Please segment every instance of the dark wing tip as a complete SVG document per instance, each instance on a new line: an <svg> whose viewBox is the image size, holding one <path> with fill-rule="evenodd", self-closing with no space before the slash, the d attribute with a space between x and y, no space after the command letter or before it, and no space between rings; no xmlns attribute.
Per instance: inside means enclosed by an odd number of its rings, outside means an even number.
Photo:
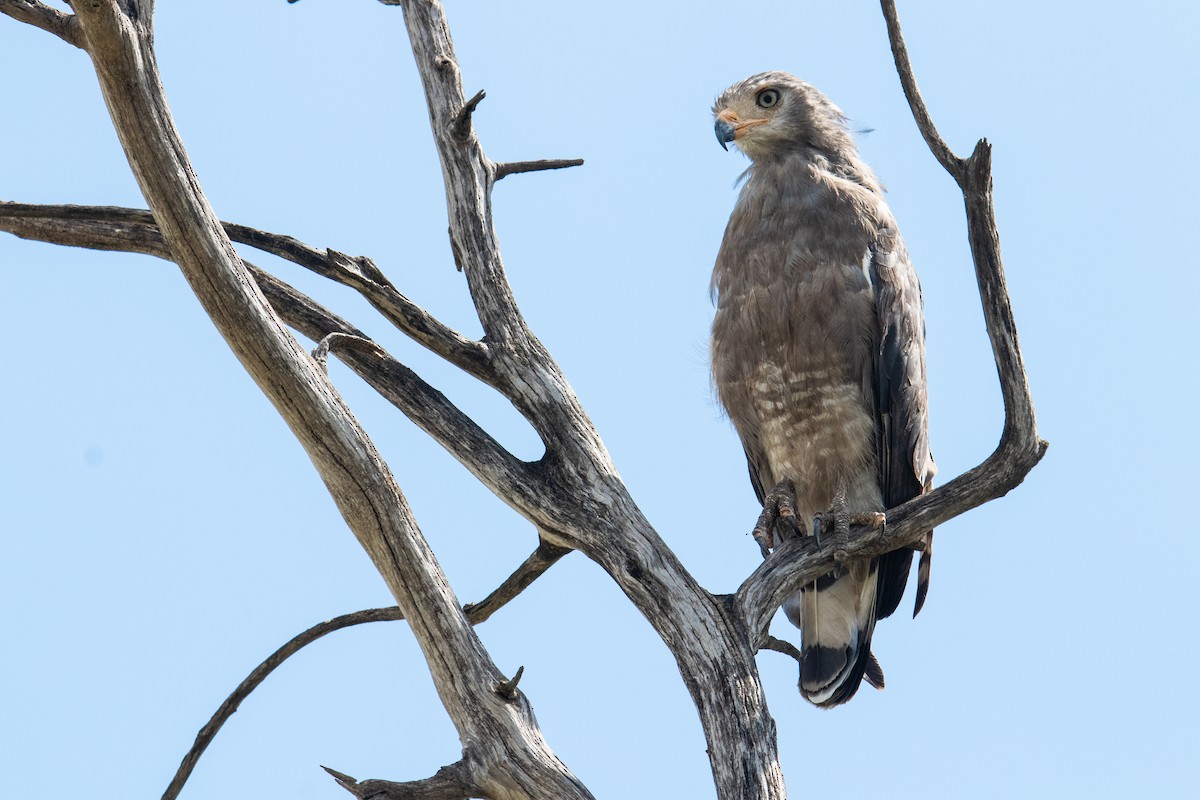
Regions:
<svg viewBox="0 0 1200 800"><path fill-rule="evenodd" d="M930 584L932 549L932 530L924 536L924 548L921 553L919 564L916 597L913 615L914 618L919 614L924 605Z"/></svg>
<svg viewBox="0 0 1200 800"><path fill-rule="evenodd" d="M873 653L869 652L864 672L864 678L871 686L878 690L882 690L885 688L884 673L877 659Z"/></svg>

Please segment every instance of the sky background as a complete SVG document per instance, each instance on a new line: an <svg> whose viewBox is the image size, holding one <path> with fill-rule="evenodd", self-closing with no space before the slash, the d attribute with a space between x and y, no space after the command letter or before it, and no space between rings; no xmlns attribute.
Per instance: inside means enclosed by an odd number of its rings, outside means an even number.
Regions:
<svg viewBox="0 0 1200 800"><path fill-rule="evenodd" d="M1195 246L1197 4L904 3L901 16L921 89L946 141L964 156L982 135L993 141L996 203L1008 280L1047 455L1018 490L938 529L930 600L916 622L902 611L876 628L874 649L887 673L887 691L862 690L850 705L823 712L800 700L794 661L769 651L759 657L791 796L987 797L1183 797L1193 792L1197 739L1196 496ZM208 715L259 661L298 631L345 612L392 602L297 442L221 341L173 264L147 257L60 248L0 235L0 316L8 326L0 425L0 795L158 798ZM997 444L1003 415L968 252L960 193L924 147L899 90L879 9L874 3L645 3L448 3L466 93L488 90L474 120L493 160L584 157L584 168L507 178L494 191L496 224L514 291L532 327L562 365L642 509L701 582L715 592L733 592L759 559L748 533L758 512L735 435L712 400L707 363L709 273L745 160L714 142L709 105L727 85L764 69L790 70L823 90L864 130L859 146L882 179L925 289L933 447L944 481L979 463ZM479 333L464 283L449 254L441 179L400 10L367 1L157 3L156 44L167 95L199 178L220 217L374 259L401 290L459 331ZM669 653L602 570L574 553L478 630L502 671L526 666L523 684L550 745L599 798L713 797L702 730ZM335 633L295 655L244 703L201 761L182 797L345 797L318 764L362 778L418 779L459 758L460 746L406 625L382 622ZM145 207L112 130L86 55L45 33L0 17L0 200ZM395 473L461 601L481 600L535 547L535 532L390 406L335 363L333 377ZM406 342L351 292L263 254L246 255L352 320L446 393L522 458L539 456L537 437L499 396Z"/></svg>

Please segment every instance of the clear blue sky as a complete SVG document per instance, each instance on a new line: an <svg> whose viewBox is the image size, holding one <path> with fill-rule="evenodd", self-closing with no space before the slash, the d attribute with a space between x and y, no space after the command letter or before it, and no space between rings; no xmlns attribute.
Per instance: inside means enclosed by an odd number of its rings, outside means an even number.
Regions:
<svg viewBox="0 0 1200 800"><path fill-rule="evenodd" d="M965 155L981 135L995 143L996 200L1009 282L1048 456L1017 491L938 530L931 597L915 623L902 613L878 627L875 644L889 687L825 713L798 698L795 663L772 652L759 655L792 796L980 797L1182 797L1194 790L1196 694L1196 423L1194 189L1198 178L1194 3L906 3L901 15L924 95L948 143ZM69 250L0 236L0 316L8 327L0 431L1 770L4 796L158 797L208 714L263 656L313 622L391 600L292 436L225 347L172 264L145 257ZM531 324L565 369L645 512L706 587L731 592L759 558L747 534L757 512L736 438L711 399L706 362L709 272L745 159L716 146L708 106L723 87L761 69L788 69L822 88L864 129L860 146L885 183L925 289L934 450L944 479L979 463L997 443L1002 418L955 186L925 150L903 100L874 3L649 4L451 3L448 10L468 93L487 88L476 126L492 158L585 157L585 168L506 179L495 190L496 221L512 283ZM448 252L441 181L400 11L367 1L246 2L158 3L156 38L166 90L200 180L221 217L374 258L400 288L449 324L477 333L465 286ZM600 568L574 554L479 630L502 670L526 666L523 683L551 745L600 798L713 796L700 726L668 653ZM245 703L199 765L184 797L344 797L318 763L359 777L422 778L459 756L459 746L406 626L388 622L334 634L292 659ZM0 200L142 206L84 55L46 34L0 18ZM392 466L462 602L480 599L534 548L534 532L388 405L335 365L334 378ZM537 457L536 439L497 395L442 366L394 333L350 292L255 253L252 257L376 336L524 457Z"/></svg>

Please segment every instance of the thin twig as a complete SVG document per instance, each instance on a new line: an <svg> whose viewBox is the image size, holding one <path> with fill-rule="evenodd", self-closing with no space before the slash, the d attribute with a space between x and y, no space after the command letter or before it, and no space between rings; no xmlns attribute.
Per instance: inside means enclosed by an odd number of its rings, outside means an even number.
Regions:
<svg viewBox="0 0 1200 800"><path fill-rule="evenodd" d="M0 13L53 34L73 46L82 47L77 19L72 15L46 5L36 0L0 0Z"/></svg>
<svg viewBox="0 0 1200 800"><path fill-rule="evenodd" d="M929 148L941 165L960 183L964 167L962 159L955 155L938 133L920 93L912 68L900 26L894 0L880 0L887 28L890 44L905 96L915 118L917 125Z"/></svg>
<svg viewBox="0 0 1200 800"><path fill-rule="evenodd" d="M332 249L320 250L286 235L268 232L233 223L222 222L225 230L233 241L249 245L292 262L357 291L396 327L422 345L490 385L494 385L495 378L488 362L485 347L445 325L396 289L370 259L364 256L352 257Z"/></svg>
<svg viewBox="0 0 1200 800"><path fill-rule="evenodd" d="M536 550L495 590L479 603L466 605L463 609L474 624L481 623L519 594L571 550L542 540Z"/></svg>
<svg viewBox="0 0 1200 800"><path fill-rule="evenodd" d="M517 688L524 672L524 667L522 664L512 678L501 682L497 685L496 690L499 695L505 699L511 701L516 699L517 695Z"/></svg>
<svg viewBox="0 0 1200 800"><path fill-rule="evenodd" d="M540 160L509 162L500 162L495 165L494 180L498 181L511 174L560 169L584 165L584 159L544 159Z"/></svg>
<svg viewBox="0 0 1200 800"><path fill-rule="evenodd" d="M452 122L452 135L459 140L466 140L471 132L471 124L473 113L480 103L486 96L486 90L480 90L469 100L463 106L455 115Z"/></svg>
<svg viewBox="0 0 1200 800"><path fill-rule="evenodd" d="M769 650L787 655L793 658L799 663L802 659L802 655L801 651L789 642L782 640L770 635L768 635L762 644L760 649Z"/></svg>
<svg viewBox="0 0 1200 800"><path fill-rule="evenodd" d="M206 725L200 730L192 747L184 757L173 780L162 796L162 800L173 800L178 796L200 757L214 737L252 691L289 657L307 645L328 634L346 627L370 622L404 619L398 607L370 609L343 615L316 625L294 637L276 651L251 672L220 706Z"/></svg>
<svg viewBox="0 0 1200 800"><path fill-rule="evenodd" d="M236 223L221 222L230 239L284 259L355 290L400 330L431 351L490 385L496 385L496 377L488 359L486 347L448 327L397 290L368 257L353 257L332 249L319 249L286 235L260 230ZM147 253L171 260L152 214L147 210L102 206L54 205L26 204L0 201L0 229L24 238L99 249Z"/></svg>
<svg viewBox="0 0 1200 800"><path fill-rule="evenodd" d="M439 391L386 352L367 350L344 353L343 362L453 455L497 495L514 503L531 521L538 502L536 483L530 479L530 466L514 456ZM142 253L170 260L172 256L149 212L122 208L69 206L40 206L0 202L0 228L26 239L105 250ZM335 332L366 339L366 334L284 282L244 261L260 288L287 325L316 342ZM298 249L308 247L290 237L265 233L277 243L288 243L290 256L299 258ZM231 224L235 232L250 230ZM310 248L325 263L327 257ZM426 312L413 305L422 316Z"/></svg>
<svg viewBox="0 0 1200 800"><path fill-rule="evenodd" d="M182 789L199 759L218 732L250 694L284 661L309 644L336 630L369 622L404 620L398 607L364 610L340 616L312 627L294 637L255 668L228 697L199 732L193 745L182 761L172 782L163 795L163 800L174 800ZM463 611L472 626L480 624L518 595L570 550L542 540L537 549L519 568L482 602L464 606ZM523 672L523 666L509 683L512 695Z"/></svg>

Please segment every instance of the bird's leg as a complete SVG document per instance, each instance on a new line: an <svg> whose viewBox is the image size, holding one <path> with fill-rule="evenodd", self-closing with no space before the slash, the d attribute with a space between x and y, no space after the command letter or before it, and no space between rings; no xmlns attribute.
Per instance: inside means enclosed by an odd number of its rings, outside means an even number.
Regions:
<svg viewBox="0 0 1200 800"><path fill-rule="evenodd" d="M816 516L813 526L814 535L820 546L822 533L831 532L838 543L848 541L851 525L881 528L886 524L886 515L880 512L850 512L847 499L847 491L844 481L839 479L835 489L830 511Z"/></svg>
<svg viewBox="0 0 1200 800"><path fill-rule="evenodd" d="M775 545L774 532L777 524L782 525L788 536L803 536L806 532L796 516L795 507L796 503L794 482L785 478L764 497L763 509L752 532L752 536L758 544L764 559L768 556Z"/></svg>
<svg viewBox="0 0 1200 800"><path fill-rule="evenodd" d="M826 529L831 528L835 539L843 542L848 539L850 526L850 514L848 505L846 488L844 480L839 479L834 492L830 511L819 515L814 519L813 533L819 546L822 542L822 535Z"/></svg>

